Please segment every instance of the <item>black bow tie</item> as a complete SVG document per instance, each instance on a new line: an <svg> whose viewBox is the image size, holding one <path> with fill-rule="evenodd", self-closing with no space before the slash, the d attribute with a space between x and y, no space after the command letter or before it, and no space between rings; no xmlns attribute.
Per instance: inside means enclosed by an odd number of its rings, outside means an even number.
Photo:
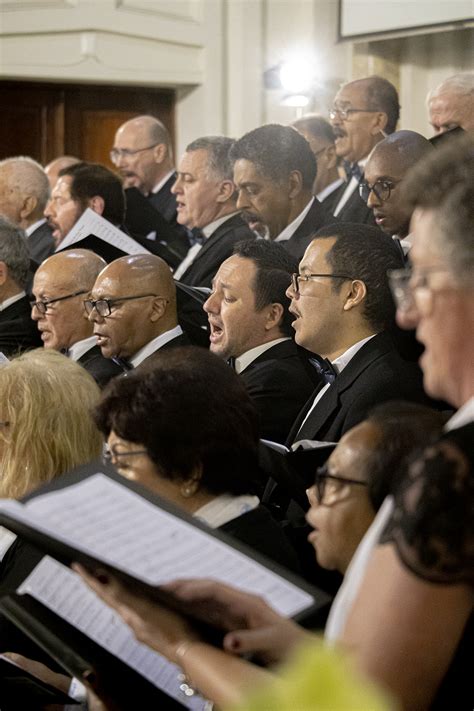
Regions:
<svg viewBox="0 0 474 711"><path fill-rule="evenodd" d="M352 163L352 164L348 161L344 161L343 166L346 173L347 179L349 180L354 176L359 182L363 176L363 172L358 163Z"/></svg>
<svg viewBox="0 0 474 711"><path fill-rule="evenodd" d="M198 244L202 245L204 243L205 239L205 235L199 229L195 228L193 229L188 231L188 238L191 245Z"/></svg>
<svg viewBox="0 0 474 711"><path fill-rule="evenodd" d="M236 359L235 357L231 357L227 360L227 364L234 370L235 370L235 363Z"/></svg>
<svg viewBox="0 0 474 711"><path fill-rule="evenodd" d="M337 376L337 372L330 361L325 358L311 358L310 361L313 366L321 376L325 383L333 383Z"/></svg>
<svg viewBox="0 0 474 711"><path fill-rule="evenodd" d="M117 357L113 357L111 360L121 368L124 372L128 372L129 370L133 369L134 366L127 360L123 358Z"/></svg>

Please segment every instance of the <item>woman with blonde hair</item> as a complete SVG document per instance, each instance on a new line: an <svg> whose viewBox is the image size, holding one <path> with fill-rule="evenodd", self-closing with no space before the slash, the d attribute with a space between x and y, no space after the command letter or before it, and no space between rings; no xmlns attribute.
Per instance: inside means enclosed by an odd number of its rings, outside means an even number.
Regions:
<svg viewBox="0 0 474 711"><path fill-rule="evenodd" d="M37 349L26 353L0 367L0 497L19 498L70 469L85 463L100 455L101 448L101 437L95 426L90 413L99 398L100 391L94 380L81 366L53 350Z"/></svg>

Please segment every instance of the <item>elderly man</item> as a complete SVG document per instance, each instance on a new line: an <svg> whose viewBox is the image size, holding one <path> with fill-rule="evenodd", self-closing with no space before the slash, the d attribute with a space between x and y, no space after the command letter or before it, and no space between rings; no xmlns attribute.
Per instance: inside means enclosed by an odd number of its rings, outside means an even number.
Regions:
<svg viewBox="0 0 474 711"><path fill-rule="evenodd" d="M347 221L373 224L372 212L361 199L358 193L358 185L363 176L366 162L371 151L380 140L395 131L399 115L399 107L397 91L389 81L376 75L344 84L335 96L333 108L330 112L330 117L336 139L335 143L337 156L345 162L348 182L340 188L339 198L333 213L343 221Z"/></svg>
<svg viewBox="0 0 474 711"><path fill-rule="evenodd" d="M101 387L105 386L110 378L122 372L119 367L102 356L92 333L92 326L87 318L83 303L89 294L97 276L106 264L103 259L89 250L71 249L51 256L41 264L34 277L33 288L34 301L30 304L32 317L36 323L45 348L50 348L63 352L86 369Z"/></svg>
<svg viewBox="0 0 474 711"><path fill-rule="evenodd" d="M176 302L176 289L170 269L164 261L155 255L134 255L120 258L110 263L97 277L91 293L91 298L85 301L86 310L103 357L112 359L125 371L143 364L152 363L154 354L160 349L183 345L187 345L189 341L178 324Z"/></svg>
<svg viewBox="0 0 474 711"><path fill-rule="evenodd" d="M419 160L425 156L433 150L432 144L425 138L419 134L412 131L403 130L394 133L378 143L372 151L366 164L364 178L358 187L362 198L372 210L377 225L387 234L392 236L400 242L406 253L411 246L411 240L407 239L412 209L402 194L402 182Z"/></svg>
<svg viewBox="0 0 474 711"><path fill-rule="evenodd" d="M41 346L41 341L31 317L29 304L25 289L28 283L30 262L27 243L24 232L8 220L0 216L0 352L8 357L23 349Z"/></svg>
<svg viewBox="0 0 474 711"><path fill-rule="evenodd" d="M313 194L329 211L335 207L336 192L343 182L338 170L338 158L336 154L334 133L331 125L323 116L309 114L298 119L291 124L308 142L316 160L317 166L317 172L313 187Z"/></svg>
<svg viewBox="0 0 474 711"><path fill-rule="evenodd" d="M236 202L237 196L233 179L229 151L234 142L232 139L219 136L198 138L188 145L179 165L178 176L171 190L176 195L178 210L178 222L190 229L200 230L200 238L191 248L173 276L186 284L199 287L210 287L213 278L221 263L231 255L235 243L243 239L255 239L254 235L241 218Z"/></svg>
<svg viewBox="0 0 474 711"><path fill-rule="evenodd" d="M289 436L289 443L304 439L336 441L349 429L363 420L370 408L379 403L392 399L403 399L425 402L420 370L416 364L405 361L396 350L388 330L392 325L395 312L388 282L387 271L403 265L400 253L392 239L374 227L347 223L341 223L321 230L307 249L291 286L287 292L292 301L290 311L296 317L293 323L296 343L326 359L325 384L316 391L296 420Z"/></svg>
<svg viewBox="0 0 474 711"><path fill-rule="evenodd" d="M64 155L66 156L60 156L54 159L46 165L44 169L49 181L51 190L53 190L55 186L59 176L59 172L64 169L68 168L80 162L80 159L72 156Z"/></svg>
<svg viewBox="0 0 474 711"><path fill-rule="evenodd" d="M49 185L47 177L42 167L29 157L13 157L0 162L0 213L25 231L30 255L33 260L39 263L54 251L54 244L51 228L47 223L43 213L49 198Z"/></svg>
<svg viewBox="0 0 474 711"><path fill-rule="evenodd" d="M316 161L308 143L298 131L288 126L270 124L256 129L246 134L232 146L230 153L234 166L234 180L239 194L237 205L251 228L261 232L265 226L269 240L280 242L295 258L300 259L314 232L329 221L335 221L311 193L316 175Z"/></svg>
<svg viewBox="0 0 474 711"><path fill-rule="evenodd" d="M82 215L87 208L91 208L95 212L116 226L120 226L124 220L125 200L121 183L117 176L105 167L98 164L86 163L78 163L60 171L58 179L44 213L53 231L52 235L57 247Z"/></svg>
<svg viewBox="0 0 474 711"><path fill-rule="evenodd" d="M430 122L436 135L459 127L468 132L474 132L474 72L466 72L449 77L428 94L427 102Z"/></svg>
<svg viewBox="0 0 474 711"><path fill-rule="evenodd" d="M285 441L292 423L319 381L319 377L305 354L299 352L294 342L289 311L289 301L285 294L293 272L297 269L297 262L282 246L261 240L242 242L235 246L233 255L221 265L213 281L213 292L204 305L210 324L210 351L231 361L243 380L259 411L262 437L281 442Z"/></svg>

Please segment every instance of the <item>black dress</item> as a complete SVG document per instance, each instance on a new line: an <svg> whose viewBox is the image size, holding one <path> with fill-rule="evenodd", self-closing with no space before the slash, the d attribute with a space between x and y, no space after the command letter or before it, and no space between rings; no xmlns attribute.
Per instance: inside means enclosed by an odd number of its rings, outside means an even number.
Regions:
<svg viewBox="0 0 474 711"><path fill-rule="evenodd" d="M464 584L474 588L474 422L448 432L434 445L426 449L422 457L418 457L411 467L396 496L394 513L380 541L393 543L402 562L414 575L428 582L444 585ZM474 656L474 617L471 611L462 636L447 672L438 689L430 708L437 711L452 708L455 698L457 711L474 708L474 687L472 683L472 660Z"/></svg>

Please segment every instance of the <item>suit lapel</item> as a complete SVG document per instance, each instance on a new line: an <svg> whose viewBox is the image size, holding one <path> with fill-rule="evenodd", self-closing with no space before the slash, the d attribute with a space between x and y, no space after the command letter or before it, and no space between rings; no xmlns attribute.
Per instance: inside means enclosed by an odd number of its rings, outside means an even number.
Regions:
<svg viewBox="0 0 474 711"><path fill-rule="evenodd" d="M242 219L237 215L233 216L220 225L210 237L206 239L201 249L197 254L195 259L192 263L188 268L190 268L200 260L213 245L225 234L236 226L236 218Z"/></svg>

